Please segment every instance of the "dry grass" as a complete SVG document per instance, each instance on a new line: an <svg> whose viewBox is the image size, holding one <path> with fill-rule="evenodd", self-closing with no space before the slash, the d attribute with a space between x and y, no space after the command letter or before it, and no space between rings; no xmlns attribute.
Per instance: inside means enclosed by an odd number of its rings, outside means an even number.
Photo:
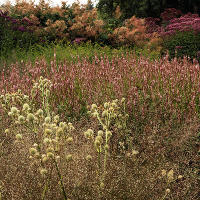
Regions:
<svg viewBox="0 0 200 200"><path fill-rule="evenodd" d="M154 110L148 115L150 109L147 105L148 101L137 97L135 115L130 115L127 125L122 133L129 129L130 146L124 145L124 151L119 151L119 142L122 142L119 136L120 130L114 126L114 121L108 129L113 133L109 143L110 147L106 163L107 163L105 178L102 186L102 174L105 168L102 167L105 159L105 153L101 152L100 156L101 160L100 165L98 161L98 154L94 146L94 141L87 140L84 136L84 132L90 128L94 130L96 135L101 126L96 118L91 118L86 115L80 119L76 119L72 122L75 130L72 134L73 140L73 144L67 144L65 137L60 140L60 149L57 154L61 157L56 160L62 179L59 176L52 158L44 167L49 171L45 177L41 176L39 169L44 163L36 162L35 158L30 159L30 155L29 150L37 140L42 147L42 152L47 148L42 146L42 142L44 138L42 126L38 126L38 130L37 134L25 127L14 125L11 119L1 107L0 118L0 192L3 199L26 200L49 199L65 199L61 187L61 179L62 181L67 198L75 200L99 199L134 200L170 199L197 200L199 195L198 180L199 173L198 168L199 140L198 136L199 132L199 122L197 104L193 101L182 121L178 114L183 114L181 104L168 105L171 111L175 111L179 108L177 118L169 117L162 121L162 117L159 113L165 105L154 104ZM156 82L145 82L139 85L140 80L146 81L146 75L151 75L151 69L158 67L162 70L166 70L172 79L170 79L172 84L174 83L174 89L181 88L186 85L190 85L190 91L179 90L176 94L177 102L179 98L184 99L184 95L192 96L192 94L198 97L196 85L189 84L190 77L197 82L198 78L197 71L193 71L188 69L196 69L195 64L191 64L190 68L186 68L187 61L180 63L176 61L169 62L163 59L161 63L149 63L142 58L137 63L136 60L125 60L119 59L118 63L124 70L133 63L137 64L135 68L138 78L135 84L142 89L148 91L148 86ZM21 79L15 68L11 74L12 76L7 75L2 78L1 86L6 88L9 81L19 86L27 82L31 83L31 76L28 80L28 74L24 74L24 79ZM159 87L152 87L155 95L162 99L168 96L159 96L157 89L163 87L170 98L173 104L173 95L167 92L171 84L160 85L159 79L156 80ZM91 81L85 82L80 86L91 95L86 96L89 100L92 95L92 88L84 87L84 83L90 85L96 80L94 71L90 73L88 68L86 68L87 74L91 74ZM38 95L32 102L37 107L32 110L33 114L42 104L46 110L46 104L40 103L43 100ZM113 88L117 95L119 85L115 77L108 68L107 74L116 81L116 88ZM173 169L173 177L161 176L164 169L167 173ZM96 59L97 63L94 63L89 67L106 66L101 62ZM15 138L16 134L23 134L23 140L16 142ZM69 154L73 155L73 161L67 162L64 156ZM79 99L80 93L76 94L76 87L73 92L74 99ZM38 68L40 73L47 73L40 68L39 70L39 62L37 62L34 70ZM73 63L70 67L77 78L75 65ZM56 93L49 98L52 98L50 104L56 102ZM60 120L68 122L71 121L63 114ZM45 185L48 186L45 193L45 198L41 198L44 191ZM164 72L161 77L164 81L168 80ZM53 61L50 68L56 73ZM127 71L126 80L132 80ZM10 133L5 133L5 129L11 127ZM155 96L150 97L145 93L143 94L156 101ZM30 88L26 85L27 91L31 94ZM86 159L88 155L92 156L91 160ZM128 94L134 100L133 93ZM104 106L99 105L98 109L103 109ZM111 66L115 67L116 63L112 62ZM158 76L162 71L155 72ZM97 93L103 88L97 88ZM98 103L105 101L101 98ZM54 110L56 104L51 105ZM184 65L180 74L181 65ZM107 95L111 94L108 88ZM8 112L11 107L8 103ZM102 80L107 78L102 75ZM20 110L20 105L15 104ZM145 73L145 69L150 71ZM130 114L131 110L126 110ZM120 73L116 73L116 78L119 74ZM177 73L181 76L176 77ZM84 66L88 63L85 61ZM45 66L44 60L42 65ZM174 68L170 68L175 64ZM184 79L180 77L184 75ZM55 80L59 80L58 76ZM130 106L130 98L128 100ZM134 85L132 87L136 89Z"/></svg>
<svg viewBox="0 0 200 200"><path fill-rule="evenodd" d="M83 136L83 132L89 127L98 127L98 124L89 120L83 120L75 124L76 130L74 133L74 142L69 149L75 160L68 165L63 159L59 163L66 191L70 199L127 199L162 199L165 193L166 188L170 188L171 192L166 199L181 199L196 200L198 197L198 157L197 153L199 147L197 138L197 134L199 127L199 119L194 119L182 125L178 130L172 130L168 127L146 127L146 131L136 137L133 129L132 132L134 147L140 152L134 159L127 156L116 157L116 152L111 152L108 161L109 164L106 177L105 188L102 192L101 197L99 197L98 178L97 174L98 166L95 151ZM32 145L31 137L24 138L22 143L14 144L14 138L12 134L5 135L4 130L7 125L6 120L1 120L1 134L0 138L1 144L1 153L0 160L1 166L0 175L2 199L13 199L17 200L28 199L41 199L41 195L44 185L44 180L40 175L37 169L37 165L34 165L29 158L29 154L28 150ZM54 168L51 175L48 189L46 199L63 199L59 186L59 180ZM173 169L176 177L181 174L184 178L176 180L167 187L165 179L160 177L162 169L168 170ZM89 153L93 158L90 162L85 159Z"/></svg>

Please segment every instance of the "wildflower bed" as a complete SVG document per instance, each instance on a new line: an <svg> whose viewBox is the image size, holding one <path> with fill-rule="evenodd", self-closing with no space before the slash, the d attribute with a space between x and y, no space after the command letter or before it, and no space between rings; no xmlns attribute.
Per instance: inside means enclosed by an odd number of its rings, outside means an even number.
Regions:
<svg viewBox="0 0 200 200"><path fill-rule="evenodd" d="M77 63L62 62L56 63L56 51L50 65L43 59L37 60L34 64L22 62L13 64L10 72L2 71L0 80L1 100L0 171L0 195L2 199L131 199L197 199L198 193L199 109L199 64L195 60L192 64L185 58L180 60L176 59L169 61L167 56L159 60L152 61L142 56L138 57L131 52L125 55L113 57L110 61L106 55L97 56L91 61L86 58L77 58Z"/></svg>

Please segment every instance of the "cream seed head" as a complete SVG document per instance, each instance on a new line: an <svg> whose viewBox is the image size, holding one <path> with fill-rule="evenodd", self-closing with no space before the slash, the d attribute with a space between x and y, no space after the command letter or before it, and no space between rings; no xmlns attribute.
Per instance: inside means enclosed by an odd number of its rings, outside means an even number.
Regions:
<svg viewBox="0 0 200 200"><path fill-rule="evenodd" d="M118 124L117 128L120 129L122 129L123 128L121 124Z"/></svg>
<svg viewBox="0 0 200 200"><path fill-rule="evenodd" d="M57 126L54 122L52 125L51 123L51 127L55 132L57 130Z"/></svg>
<svg viewBox="0 0 200 200"><path fill-rule="evenodd" d="M50 123L51 119L50 117L46 117L45 119L45 123Z"/></svg>
<svg viewBox="0 0 200 200"><path fill-rule="evenodd" d="M44 138L43 143L46 145L50 143L49 138Z"/></svg>
<svg viewBox="0 0 200 200"><path fill-rule="evenodd" d="M69 122L68 124L69 128L71 131L75 130L74 125L73 127L72 123Z"/></svg>
<svg viewBox="0 0 200 200"><path fill-rule="evenodd" d="M57 116L54 116L54 121L57 122L59 121L59 115L55 115Z"/></svg>
<svg viewBox="0 0 200 200"><path fill-rule="evenodd" d="M48 135L52 134L52 130L47 128L45 130L45 134Z"/></svg>
<svg viewBox="0 0 200 200"><path fill-rule="evenodd" d="M36 115L41 116L43 116L43 110L42 109L38 109Z"/></svg>
<svg viewBox="0 0 200 200"><path fill-rule="evenodd" d="M102 113L102 117L104 117L108 116L108 111L106 110L105 109Z"/></svg>
<svg viewBox="0 0 200 200"><path fill-rule="evenodd" d="M96 104L92 104L91 109L92 110L93 110L97 109L97 105Z"/></svg>
<svg viewBox="0 0 200 200"><path fill-rule="evenodd" d="M90 136L94 135L94 131L92 129L88 129L87 131L90 135Z"/></svg>
<svg viewBox="0 0 200 200"><path fill-rule="evenodd" d="M54 154L52 152L48 152L47 155L48 158L54 158Z"/></svg>
<svg viewBox="0 0 200 200"><path fill-rule="evenodd" d="M117 99L113 100L113 102L117 104L119 101L120 100Z"/></svg>
<svg viewBox="0 0 200 200"><path fill-rule="evenodd" d="M98 112L96 111L93 113L92 114L93 117L97 117L98 116Z"/></svg>
<svg viewBox="0 0 200 200"><path fill-rule="evenodd" d="M108 137L111 137L112 135L111 131L107 131L106 133Z"/></svg>
<svg viewBox="0 0 200 200"><path fill-rule="evenodd" d="M54 148L50 147L49 146L46 150L46 152L54 152Z"/></svg>
<svg viewBox="0 0 200 200"><path fill-rule="evenodd" d="M180 175L179 174L178 179L182 179L183 177L184 176Z"/></svg>
<svg viewBox="0 0 200 200"><path fill-rule="evenodd" d="M170 188L166 189L166 193L168 194L172 191L169 189Z"/></svg>
<svg viewBox="0 0 200 200"><path fill-rule="evenodd" d="M35 144L34 142L33 147L38 148L38 144L36 142Z"/></svg>
<svg viewBox="0 0 200 200"><path fill-rule="evenodd" d="M85 133L84 131L84 135L86 139L89 139L91 135L90 134L87 130Z"/></svg>
<svg viewBox="0 0 200 200"><path fill-rule="evenodd" d="M60 160L60 156L56 156L55 160L56 158L56 161L58 161Z"/></svg>
<svg viewBox="0 0 200 200"><path fill-rule="evenodd" d="M25 95L24 94L24 98L27 102L29 100L29 96Z"/></svg>
<svg viewBox="0 0 200 200"><path fill-rule="evenodd" d="M110 112L114 111L114 107L110 106L112 107L109 107L108 111L109 109L109 113Z"/></svg>
<svg viewBox="0 0 200 200"><path fill-rule="evenodd" d="M30 109L29 105L26 103L23 105L23 110L27 110L26 111Z"/></svg>
<svg viewBox="0 0 200 200"><path fill-rule="evenodd" d="M129 115L127 114L124 116L127 118L129 118Z"/></svg>
<svg viewBox="0 0 200 200"><path fill-rule="evenodd" d="M125 102L125 98L122 98L121 101L121 103Z"/></svg>
<svg viewBox="0 0 200 200"><path fill-rule="evenodd" d="M68 162L72 160L73 159L71 154L68 154L66 157L66 161Z"/></svg>
<svg viewBox="0 0 200 200"><path fill-rule="evenodd" d="M87 155L86 158L87 161L91 161L92 160L92 156L91 155Z"/></svg>
<svg viewBox="0 0 200 200"><path fill-rule="evenodd" d="M104 107L106 110L109 106L109 105L106 101L106 103L104 103Z"/></svg>
<svg viewBox="0 0 200 200"><path fill-rule="evenodd" d="M69 144L71 144L73 142L73 138L72 137L68 137L66 142Z"/></svg>
<svg viewBox="0 0 200 200"><path fill-rule="evenodd" d="M40 168L40 173L43 177L44 176L48 173L47 169L43 168L41 170Z"/></svg>
<svg viewBox="0 0 200 200"><path fill-rule="evenodd" d="M58 140L54 139L52 139L52 142L55 144L59 143L58 142Z"/></svg>
<svg viewBox="0 0 200 200"><path fill-rule="evenodd" d="M98 131L98 136L102 136L101 137L103 136L103 131L101 130Z"/></svg>
<svg viewBox="0 0 200 200"><path fill-rule="evenodd" d="M58 128L56 132L56 135L59 136L63 134L63 129L62 128Z"/></svg>
<svg viewBox="0 0 200 200"><path fill-rule="evenodd" d="M50 91L48 90L46 90L46 96L49 97L50 95Z"/></svg>
<svg viewBox="0 0 200 200"><path fill-rule="evenodd" d="M28 122L33 122L35 118L33 114L32 113L28 113L27 118Z"/></svg>
<svg viewBox="0 0 200 200"><path fill-rule="evenodd" d="M46 155L42 157L42 162L45 163L46 163L49 159Z"/></svg>
<svg viewBox="0 0 200 200"><path fill-rule="evenodd" d="M39 159L40 157L40 155L38 151L37 153L36 151L35 158Z"/></svg>
<svg viewBox="0 0 200 200"><path fill-rule="evenodd" d="M104 147L107 152L109 149L109 145L107 144L106 143L105 147Z"/></svg>
<svg viewBox="0 0 200 200"><path fill-rule="evenodd" d="M100 188L103 189L104 189L105 186L103 182L100 183Z"/></svg>
<svg viewBox="0 0 200 200"><path fill-rule="evenodd" d="M99 148L101 144L99 140L95 140L94 144L96 148Z"/></svg>
<svg viewBox="0 0 200 200"><path fill-rule="evenodd" d="M34 83L33 87L36 88L38 87L38 83Z"/></svg>
<svg viewBox="0 0 200 200"><path fill-rule="evenodd" d="M8 112L8 116L13 116L13 113L12 112Z"/></svg>
<svg viewBox="0 0 200 200"><path fill-rule="evenodd" d="M5 129L5 134L6 134L10 133L10 129Z"/></svg>
<svg viewBox="0 0 200 200"><path fill-rule="evenodd" d="M60 128L64 127L64 122L60 122L59 125L59 127L62 127Z"/></svg>
<svg viewBox="0 0 200 200"><path fill-rule="evenodd" d="M116 106L117 108L117 104L114 102L112 102L111 106L115 108Z"/></svg>
<svg viewBox="0 0 200 200"><path fill-rule="evenodd" d="M25 117L21 115L18 117L18 121L21 123L25 122Z"/></svg>
<svg viewBox="0 0 200 200"><path fill-rule="evenodd" d="M168 181L171 182L173 181L174 177L174 172L172 168L167 174Z"/></svg>
<svg viewBox="0 0 200 200"><path fill-rule="evenodd" d="M100 142L101 145L103 142L103 138L101 136L98 136L94 139L97 140Z"/></svg>
<svg viewBox="0 0 200 200"><path fill-rule="evenodd" d="M22 140L22 135L21 134L17 134L16 137L17 142L18 141Z"/></svg>
<svg viewBox="0 0 200 200"><path fill-rule="evenodd" d="M18 109L16 107L12 107L11 110L11 111L13 114L17 114L18 113Z"/></svg>
<svg viewBox="0 0 200 200"><path fill-rule="evenodd" d="M161 173L161 174L163 177L166 176L167 173L166 170L162 170Z"/></svg>
<svg viewBox="0 0 200 200"><path fill-rule="evenodd" d="M35 155L37 152L38 151L34 148L30 148L29 152L30 152L31 155Z"/></svg>
<svg viewBox="0 0 200 200"><path fill-rule="evenodd" d="M132 150L132 155L136 155L140 153L139 152L135 150Z"/></svg>

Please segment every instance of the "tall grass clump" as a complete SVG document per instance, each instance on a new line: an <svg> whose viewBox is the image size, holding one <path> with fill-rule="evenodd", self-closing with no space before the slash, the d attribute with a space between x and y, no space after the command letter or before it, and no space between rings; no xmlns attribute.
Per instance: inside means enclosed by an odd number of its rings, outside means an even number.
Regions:
<svg viewBox="0 0 200 200"><path fill-rule="evenodd" d="M87 105L92 104L94 101L101 104L103 100L108 100L125 97L128 102L128 113L132 115L135 120L139 122L146 121L156 118L165 123L178 121L182 123L186 115L199 113L198 93L199 67L198 63L191 64L187 59L179 60L175 59L168 63L167 56L159 61L151 61L143 57L137 58L134 53L130 53L121 57L117 56L109 60L106 55L100 57L95 56L91 63L87 58L82 59L78 58L76 63L70 63L64 62L60 63L56 63L56 53L53 61L52 59L49 66L44 58L35 62L35 64L22 62L13 64L11 71L6 73L2 70L1 77L1 90L5 92L20 89L26 94L30 94L30 86L32 86L32 79L36 79L42 75L52 80L52 92L48 103L59 112L65 108L65 115L73 117L81 113L83 114L87 112ZM40 97L36 95L35 100L38 101Z"/></svg>
<svg viewBox="0 0 200 200"><path fill-rule="evenodd" d="M35 96L35 93L38 88L42 97L42 109L35 110L34 105L29 97L30 96L22 95L19 89L17 93L11 94L1 95L1 101L3 110L7 112L8 117L11 124L5 131L6 135L7 134L15 135L15 143L19 144L19 148L23 148L27 145L26 148L29 148L30 160L29 165L35 167L32 169L37 169L40 174L43 180L44 185L43 189L41 193L41 198L46 199L46 194L49 189L49 183L51 180L53 169L55 169L60 183L59 185L63 195L63 199L68 199L63 182L63 176L61 172L60 165L60 161L64 159L67 165L72 159L72 155L67 149L73 141L72 132L74 129L73 125L70 123L61 122L59 119L59 115L51 114L48 102L48 98L50 94L51 82L45 79L41 76L39 82L34 84L33 89L31 92L31 96L32 100ZM29 144L26 144L26 140L30 138ZM23 100L28 103L23 104ZM15 104L16 106L12 105Z"/></svg>
<svg viewBox="0 0 200 200"><path fill-rule="evenodd" d="M150 199L154 198L163 199L167 197L176 197L192 195L197 195L188 186L186 180L196 184L193 173L178 166L171 161L167 159L167 152L160 149L161 152L152 150L158 146L152 146L152 139L148 139L149 146L144 149L143 145L148 141L144 140L138 145L137 135L130 122L125 98L104 102L98 106L95 103L88 107L88 114L92 117L87 125L83 128L83 124L75 129L72 123L63 121L57 113L53 112L53 107L50 106L50 101L53 85L50 80L41 76L34 81L30 95L24 95L19 88L16 92L7 92L1 95L1 122L5 125L0 127L4 129L0 137L1 141L1 153L0 155L2 176L1 191L2 197L8 199L13 196L17 199L74 199L109 199L113 198L118 199ZM181 194L175 192L187 187L187 191ZM167 145L159 140L157 145ZM36 95L41 97L36 104ZM152 161L153 157L157 158ZM162 158L164 154L166 158Z"/></svg>

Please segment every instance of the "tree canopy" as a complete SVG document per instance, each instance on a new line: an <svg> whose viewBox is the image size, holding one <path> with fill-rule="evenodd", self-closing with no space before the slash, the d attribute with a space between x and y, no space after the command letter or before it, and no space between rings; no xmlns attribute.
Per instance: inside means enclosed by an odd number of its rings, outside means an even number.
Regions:
<svg viewBox="0 0 200 200"><path fill-rule="evenodd" d="M200 0L138 0L99 0L99 2L97 5L97 7L100 12L105 18L109 17L113 17L113 15L118 5L120 7L122 14L121 19L126 19L131 17L134 15L138 17L159 17L162 12L167 8L174 8L178 9L182 11L182 13L189 13L187 12L196 13L200 13Z"/></svg>

